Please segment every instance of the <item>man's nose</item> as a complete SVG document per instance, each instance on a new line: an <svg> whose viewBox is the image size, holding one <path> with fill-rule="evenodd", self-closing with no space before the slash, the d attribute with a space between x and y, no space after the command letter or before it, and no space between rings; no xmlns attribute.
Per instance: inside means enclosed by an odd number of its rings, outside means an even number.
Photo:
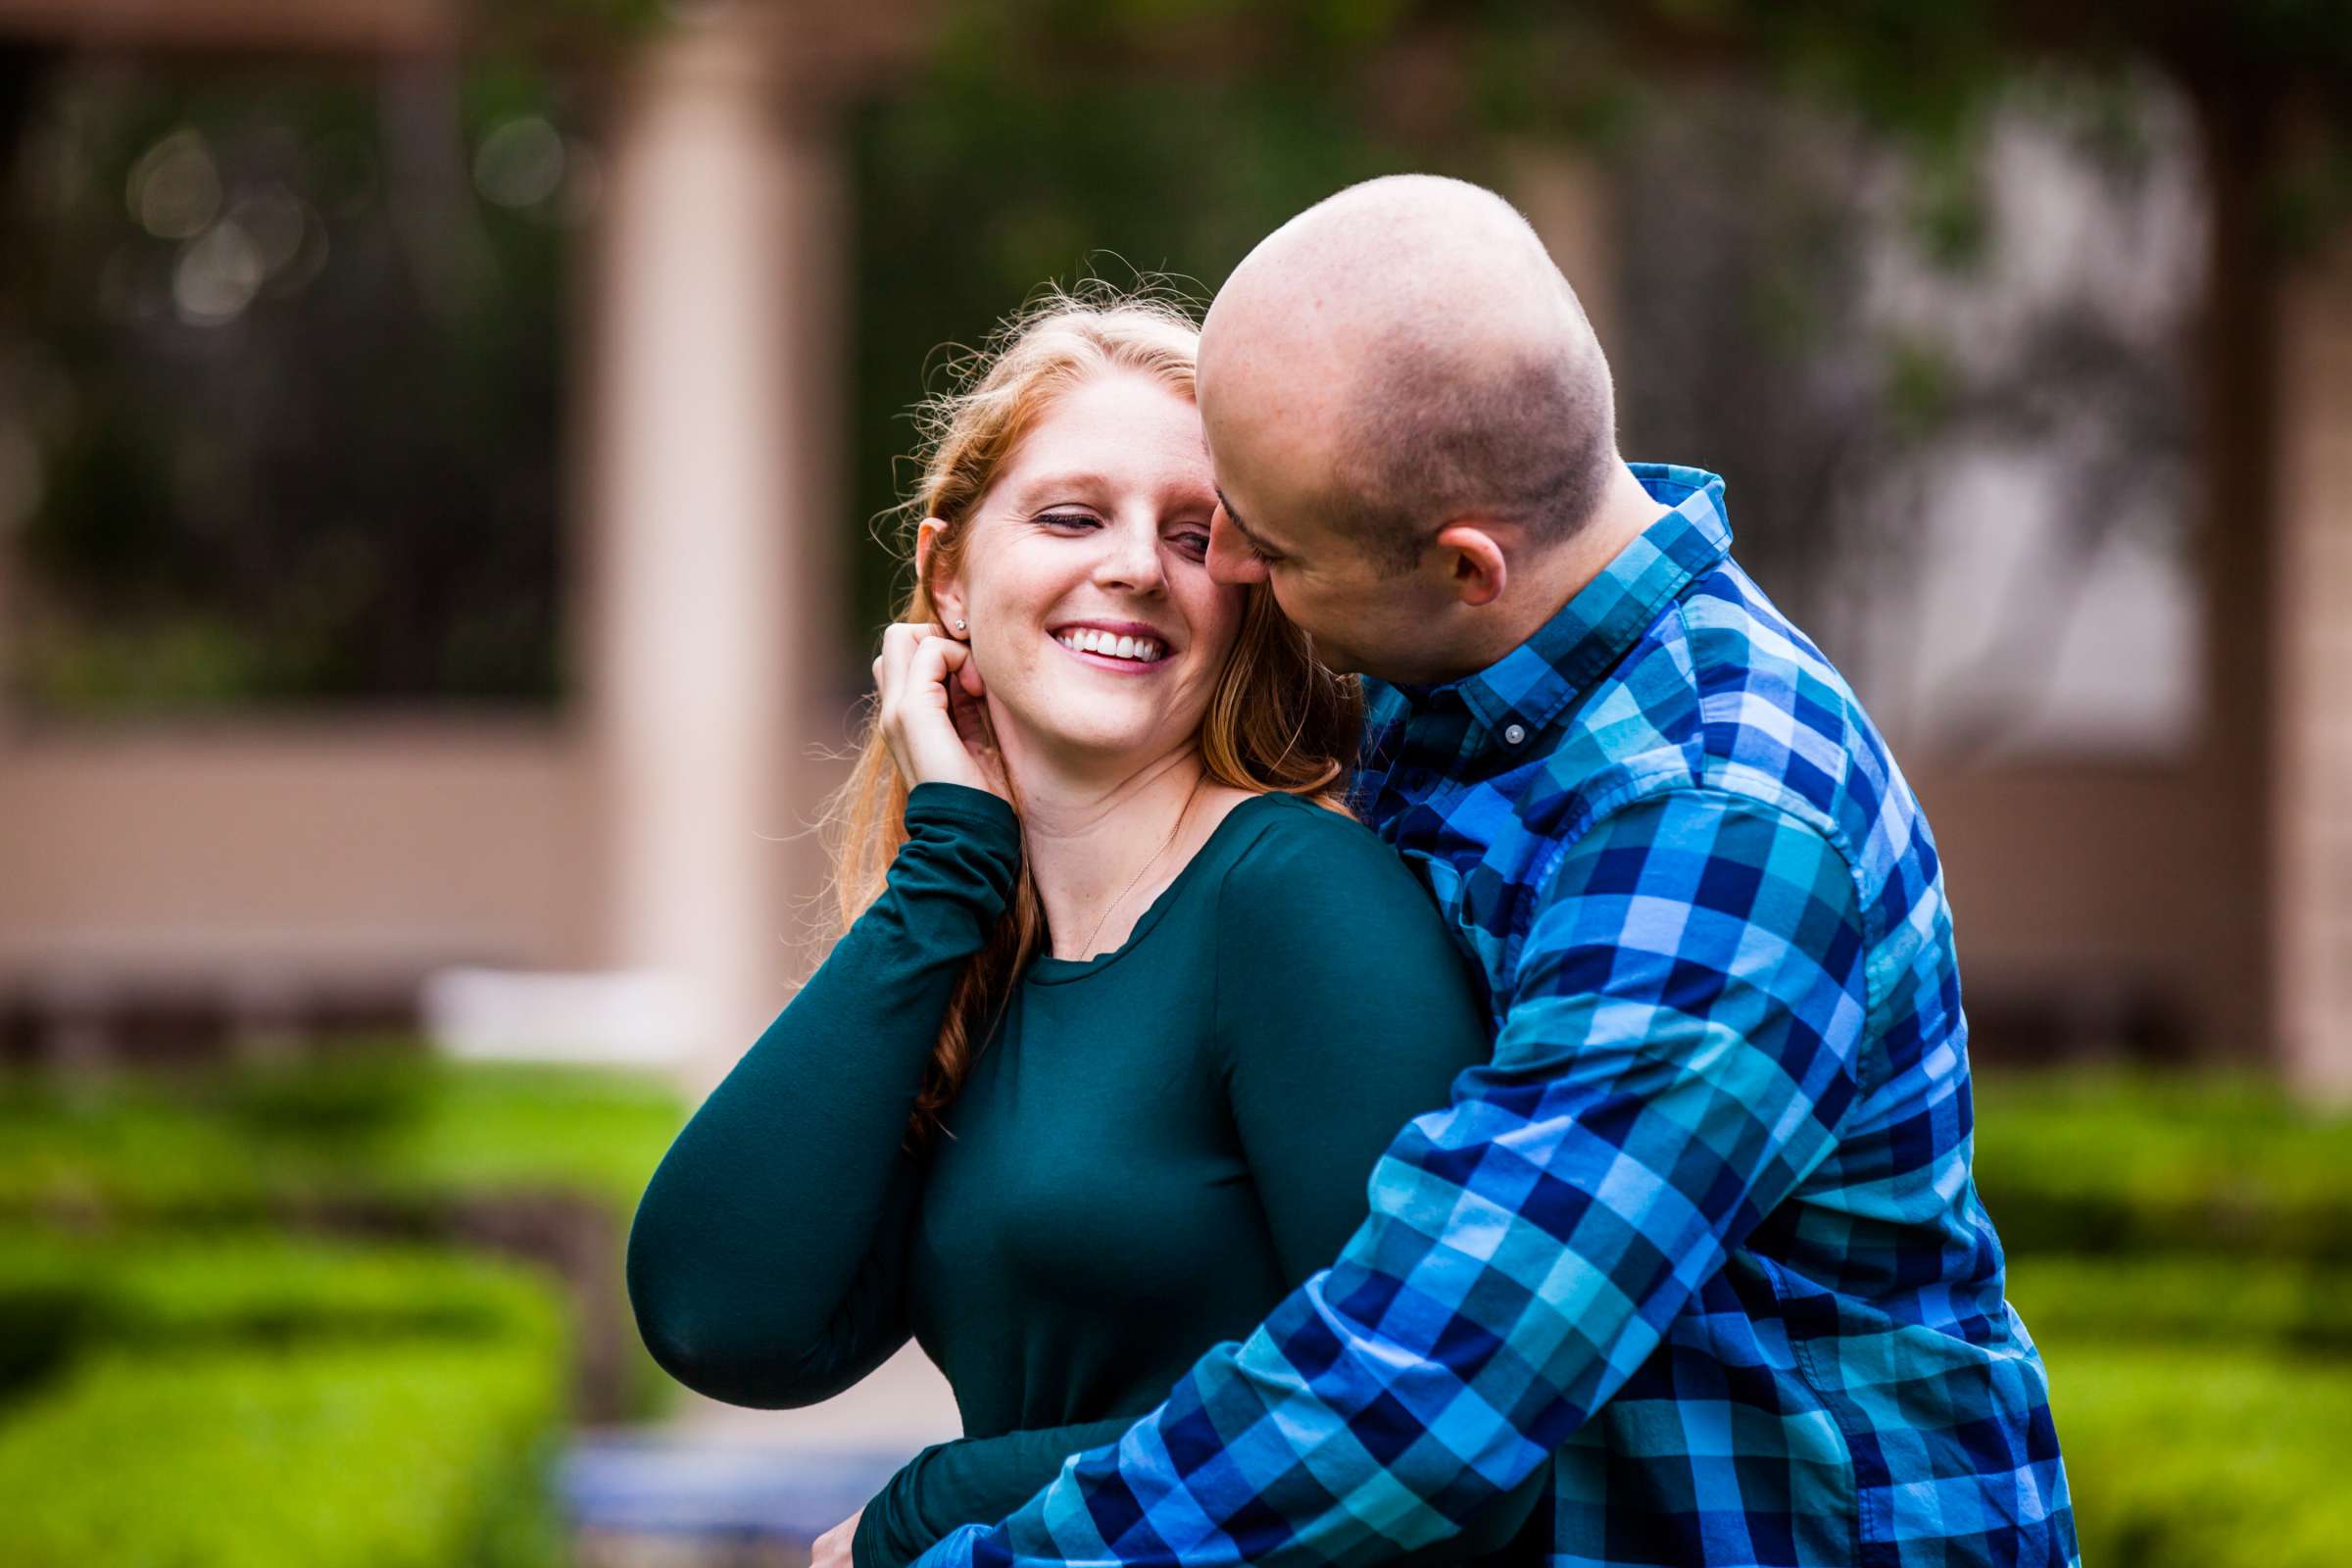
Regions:
<svg viewBox="0 0 2352 1568"><path fill-rule="evenodd" d="M1245 585L1265 580L1269 575L1266 564L1248 547L1223 507L1219 506L1212 514L1206 564L1211 579L1222 584Z"/></svg>

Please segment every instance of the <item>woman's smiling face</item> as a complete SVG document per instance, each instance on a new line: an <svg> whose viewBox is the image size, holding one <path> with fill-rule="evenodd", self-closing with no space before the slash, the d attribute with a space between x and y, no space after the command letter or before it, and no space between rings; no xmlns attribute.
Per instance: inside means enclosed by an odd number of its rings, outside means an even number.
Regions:
<svg viewBox="0 0 2352 1568"><path fill-rule="evenodd" d="M1146 761L1190 741L1201 724L1208 701L1242 624L1246 590L1212 581L1204 564L1216 493L1197 408L1185 395L1140 371L1098 370L1059 395L979 499L955 578L932 585L945 616L964 618L999 738L1015 769L1024 752L1058 753L1063 765L1092 771L1120 760Z"/></svg>

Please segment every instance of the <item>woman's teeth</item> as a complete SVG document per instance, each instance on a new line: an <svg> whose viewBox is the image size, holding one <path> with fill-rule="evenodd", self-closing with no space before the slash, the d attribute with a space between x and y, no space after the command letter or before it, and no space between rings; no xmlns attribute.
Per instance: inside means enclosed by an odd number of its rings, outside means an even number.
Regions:
<svg viewBox="0 0 2352 1568"><path fill-rule="evenodd" d="M1078 628L1058 634L1057 639L1063 646L1079 651L1146 662L1154 662L1164 657L1164 646L1155 639L1117 635L1089 628Z"/></svg>

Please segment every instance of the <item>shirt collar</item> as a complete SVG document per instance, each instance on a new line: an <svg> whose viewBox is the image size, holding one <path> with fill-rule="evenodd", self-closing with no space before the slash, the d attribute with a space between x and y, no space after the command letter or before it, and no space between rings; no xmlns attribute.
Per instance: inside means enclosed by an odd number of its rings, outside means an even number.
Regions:
<svg viewBox="0 0 2352 1568"><path fill-rule="evenodd" d="M1701 468L1660 464L1628 464L1652 498L1667 509L1526 641L1484 669L1446 684L1396 686L1412 714L1458 699L1475 720L1468 747L1483 747L1498 734L1513 747L1544 728L1623 657L1667 602L1728 556L1731 539L1721 477Z"/></svg>

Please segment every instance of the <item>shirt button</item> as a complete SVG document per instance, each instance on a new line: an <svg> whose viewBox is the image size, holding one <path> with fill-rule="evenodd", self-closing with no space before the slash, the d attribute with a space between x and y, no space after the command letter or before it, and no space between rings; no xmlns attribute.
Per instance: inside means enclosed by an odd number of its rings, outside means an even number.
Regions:
<svg viewBox="0 0 2352 1568"><path fill-rule="evenodd" d="M1525 741L1526 731L1523 726L1517 723L1510 723L1501 733L1507 745L1516 746Z"/></svg>

